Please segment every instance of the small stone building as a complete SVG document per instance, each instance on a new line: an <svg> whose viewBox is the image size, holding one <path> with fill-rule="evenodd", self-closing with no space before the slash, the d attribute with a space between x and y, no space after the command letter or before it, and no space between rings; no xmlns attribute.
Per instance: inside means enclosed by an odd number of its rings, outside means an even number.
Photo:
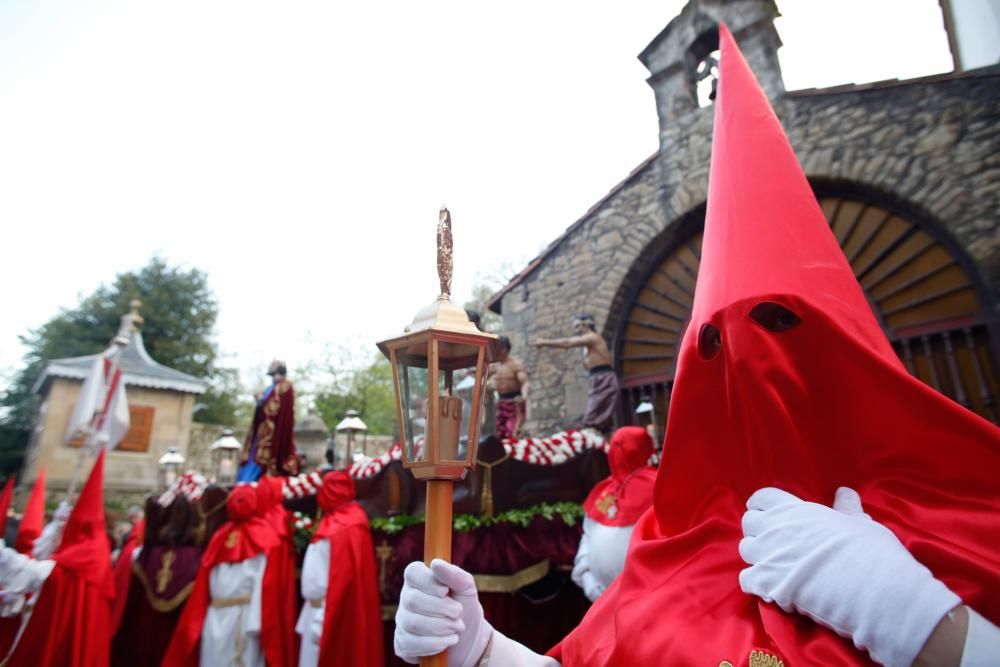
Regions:
<svg viewBox="0 0 1000 667"><path fill-rule="evenodd" d="M996 423L1000 327L1000 66L992 66L909 80L786 92L776 54L781 43L773 22L778 13L773 0L691 0L638 57L648 69L659 115L659 150L619 183L492 299L488 307L503 315L503 327L530 370L532 386L530 430L541 435L572 423L583 413L588 381L577 354L529 347L532 338L568 335L573 313L590 312L611 348L622 385L619 423L635 422L634 408L646 397L656 404L661 434L674 375L675 355L688 321L700 259L711 148L713 107L699 105L698 74L710 69L718 45L717 22L726 22L775 108L829 222L886 333L911 374Z"/></svg>
<svg viewBox="0 0 1000 667"><path fill-rule="evenodd" d="M156 488L158 481L158 460L169 447L175 447L187 458L195 397L206 391L207 385L200 379L162 365L151 358L145 348L139 326L142 321L135 305L131 314L123 317L122 335L127 336L128 342L119 356L129 408L131 427L125 438L106 458L105 487L108 492L144 494ZM47 486L50 491L66 490L82 452L78 443L66 442L66 431L83 383L100 355L95 355L49 360L33 388L42 398L35 429L31 436L21 477L22 485L33 483L41 466L45 467ZM83 475L89 471L93 461L88 459Z"/></svg>

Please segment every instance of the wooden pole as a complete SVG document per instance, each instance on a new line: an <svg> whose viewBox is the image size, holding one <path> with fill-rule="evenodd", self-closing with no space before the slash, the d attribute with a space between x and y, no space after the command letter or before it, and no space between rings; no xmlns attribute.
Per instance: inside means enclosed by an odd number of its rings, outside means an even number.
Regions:
<svg viewBox="0 0 1000 667"><path fill-rule="evenodd" d="M450 562L452 547L452 503L454 482L450 480L427 480L424 550L424 563L429 566L433 559L438 558ZM448 667L447 650L439 654L420 658L420 667Z"/></svg>

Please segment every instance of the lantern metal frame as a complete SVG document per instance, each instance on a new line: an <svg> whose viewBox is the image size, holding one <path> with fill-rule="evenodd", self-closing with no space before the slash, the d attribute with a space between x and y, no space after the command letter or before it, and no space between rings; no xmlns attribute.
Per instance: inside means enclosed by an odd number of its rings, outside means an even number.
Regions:
<svg viewBox="0 0 1000 667"><path fill-rule="evenodd" d="M217 483L224 484L230 484L235 483L239 467L239 456L242 450L242 444L234 437L232 429L224 429L221 436L210 446L213 474ZM223 474L222 467L223 461L230 461L233 469Z"/></svg>

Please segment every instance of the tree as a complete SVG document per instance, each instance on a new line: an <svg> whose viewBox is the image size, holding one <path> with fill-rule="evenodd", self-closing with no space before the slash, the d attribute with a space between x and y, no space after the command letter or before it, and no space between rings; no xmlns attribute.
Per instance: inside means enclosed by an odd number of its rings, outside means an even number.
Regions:
<svg viewBox="0 0 1000 667"><path fill-rule="evenodd" d="M103 285L81 300L75 308L64 310L37 329L20 337L27 350L23 365L0 397L0 405L7 409L0 419L0 427L21 431L31 429L37 414L38 398L30 391L48 359L94 354L105 350L118 328L121 315L127 312L132 299L142 300L145 322L142 328L144 342L148 352L158 362L207 381L211 388L198 399L203 409L196 411L195 420L219 423L232 423L239 403L234 390L235 371L217 367L218 350L212 336L218 312L217 300L207 285L207 275L202 271L169 266L162 258L154 257L147 265L137 270L119 274L111 285ZM19 465L21 453L12 451L9 444L6 451L0 453L0 465ZM4 442L17 442L9 437Z"/></svg>
<svg viewBox="0 0 1000 667"><path fill-rule="evenodd" d="M364 353L342 347L332 350L328 349L323 358L296 372L296 387L312 404L323 419L331 428L341 421L348 410L356 410L368 427L369 434L388 435L395 433L396 425L395 398L391 365L380 353Z"/></svg>

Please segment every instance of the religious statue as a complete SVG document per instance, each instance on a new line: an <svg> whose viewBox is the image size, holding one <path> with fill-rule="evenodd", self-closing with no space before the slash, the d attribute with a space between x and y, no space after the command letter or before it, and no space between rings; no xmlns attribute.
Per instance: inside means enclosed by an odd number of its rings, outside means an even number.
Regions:
<svg viewBox="0 0 1000 667"><path fill-rule="evenodd" d="M583 364L590 374L590 384L586 412L583 417L582 425L603 432L608 432L611 428L619 390L618 380L611 364L610 352L603 337L597 333L593 316L585 313L575 315L572 324L574 337L554 339L536 339L533 344L537 347L551 347L565 349L583 347Z"/></svg>
<svg viewBox="0 0 1000 667"><path fill-rule="evenodd" d="M244 442L242 464L237 477L237 482L252 482L264 475L294 475L299 473L300 462L293 439L294 419L294 386L286 378L287 369L283 362L276 360L271 362L267 373L272 379L272 383L258 399L252 424Z"/></svg>
<svg viewBox="0 0 1000 667"><path fill-rule="evenodd" d="M528 376L520 359L510 354L511 344L508 336L499 336L500 351L498 360L490 365L490 381L497 393L496 416L496 434L499 439L521 437L521 430L526 417L526 405L529 389Z"/></svg>

